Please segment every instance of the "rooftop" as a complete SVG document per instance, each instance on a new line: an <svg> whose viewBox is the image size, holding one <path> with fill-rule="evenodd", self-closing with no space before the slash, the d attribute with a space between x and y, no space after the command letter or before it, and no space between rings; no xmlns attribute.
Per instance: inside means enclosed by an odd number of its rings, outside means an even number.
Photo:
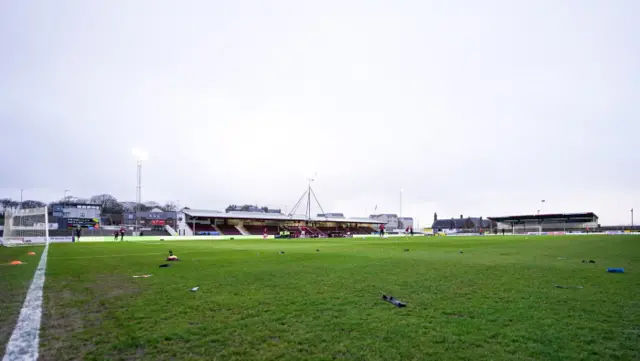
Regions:
<svg viewBox="0 0 640 361"><path fill-rule="evenodd" d="M186 209L182 212L192 217L208 218L231 219L263 220L286 221L303 221L324 222L349 223L357 223L380 224L385 223L367 218L361 218L357 217L347 218L313 217L309 219L304 215L290 215L270 213L242 212L232 212L226 213L210 210L202 210Z"/></svg>
<svg viewBox="0 0 640 361"><path fill-rule="evenodd" d="M536 221L564 221L585 222L589 221L594 218L598 218L596 214L592 212L588 212L584 213L570 213L552 214L530 215L505 216L503 217L487 217L490 219L497 222L504 222L508 223L511 222Z"/></svg>

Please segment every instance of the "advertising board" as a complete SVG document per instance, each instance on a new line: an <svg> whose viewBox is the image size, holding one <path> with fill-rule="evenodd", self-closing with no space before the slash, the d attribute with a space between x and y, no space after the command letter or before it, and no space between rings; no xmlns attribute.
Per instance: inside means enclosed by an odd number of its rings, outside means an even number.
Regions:
<svg viewBox="0 0 640 361"><path fill-rule="evenodd" d="M74 229L79 227L82 228L98 228L99 226L99 221L101 221L97 218L68 218L64 221L66 222L67 229Z"/></svg>

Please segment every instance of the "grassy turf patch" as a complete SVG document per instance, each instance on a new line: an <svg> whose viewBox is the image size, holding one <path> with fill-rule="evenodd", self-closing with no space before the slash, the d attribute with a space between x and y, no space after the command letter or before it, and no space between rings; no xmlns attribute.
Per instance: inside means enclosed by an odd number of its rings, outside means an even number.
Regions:
<svg viewBox="0 0 640 361"><path fill-rule="evenodd" d="M41 355L42 360L80 359L207 360L331 360L335 359L386 360L428 359L449 360L538 360L543 359L588 360L638 359L640 355L640 237L628 236L559 237L446 237L399 239L200 241L137 243L53 244L50 249L45 294ZM383 293L395 296L409 305L401 310L380 300ZM171 248L182 260L167 268L158 268ZM605 267L625 266L626 274L607 274ZM584 289L558 289L555 285L581 285ZM153 273L151 278L131 278L135 275ZM597 264L581 264L581 259L594 259ZM188 291L198 285L199 292Z"/></svg>
<svg viewBox="0 0 640 361"><path fill-rule="evenodd" d="M15 326L27 292L44 247L24 247L12 248L0 247L0 349L3 355L7 343ZM10 261L18 260L25 263L21 265L9 265ZM35 252L36 256L30 256L26 254L31 251Z"/></svg>

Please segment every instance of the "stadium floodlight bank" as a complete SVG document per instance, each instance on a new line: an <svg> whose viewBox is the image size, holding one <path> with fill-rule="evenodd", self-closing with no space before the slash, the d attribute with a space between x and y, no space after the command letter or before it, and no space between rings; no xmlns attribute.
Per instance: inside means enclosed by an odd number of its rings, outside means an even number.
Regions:
<svg viewBox="0 0 640 361"><path fill-rule="evenodd" d="M21 209L12 209L5 212L4 230L2 240L2 244L9 247L16 246L26 246L36 244L44 244L48 243L49 239L48 210L46 206L41 208Z"/></svg>

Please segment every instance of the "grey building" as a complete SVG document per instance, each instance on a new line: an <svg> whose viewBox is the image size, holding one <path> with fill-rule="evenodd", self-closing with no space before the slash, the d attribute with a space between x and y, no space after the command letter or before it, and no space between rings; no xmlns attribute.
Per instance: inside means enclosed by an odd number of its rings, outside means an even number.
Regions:
<svg viewBox="0 0 640 361"><path fill-rule="evenodd" d="M147 212L124 212L124 224L129 225L133 225L137 224L143 227L147 227L163 229L166 224L174 228L177 223L177 219L178 211L163 211L159 209L154 209Z"/></svg>
<svg viewBox="0 0 640 361"><path fill-rule="evenodd" d="M100 218L101 212L101 206L98 204L70 203L66 203L64 204L57 204L52 207L52 214L54 217L67 218Z"/></svg>
<svg viewBox="0 0 640 361"><path fill-rule="evenodd" d="M398 220L398 228L401 229L405 229L410 227L413 228L414 226L414 219L411 217L399 217Z"/></svg>
<svg viewBox="0 0 640 361"><path fill-rule="evenodd" d="M399 229L399 219L397 214L375 214L369 216L369 219L379 221L384 223L386 228L389 230Z"/></svg>

